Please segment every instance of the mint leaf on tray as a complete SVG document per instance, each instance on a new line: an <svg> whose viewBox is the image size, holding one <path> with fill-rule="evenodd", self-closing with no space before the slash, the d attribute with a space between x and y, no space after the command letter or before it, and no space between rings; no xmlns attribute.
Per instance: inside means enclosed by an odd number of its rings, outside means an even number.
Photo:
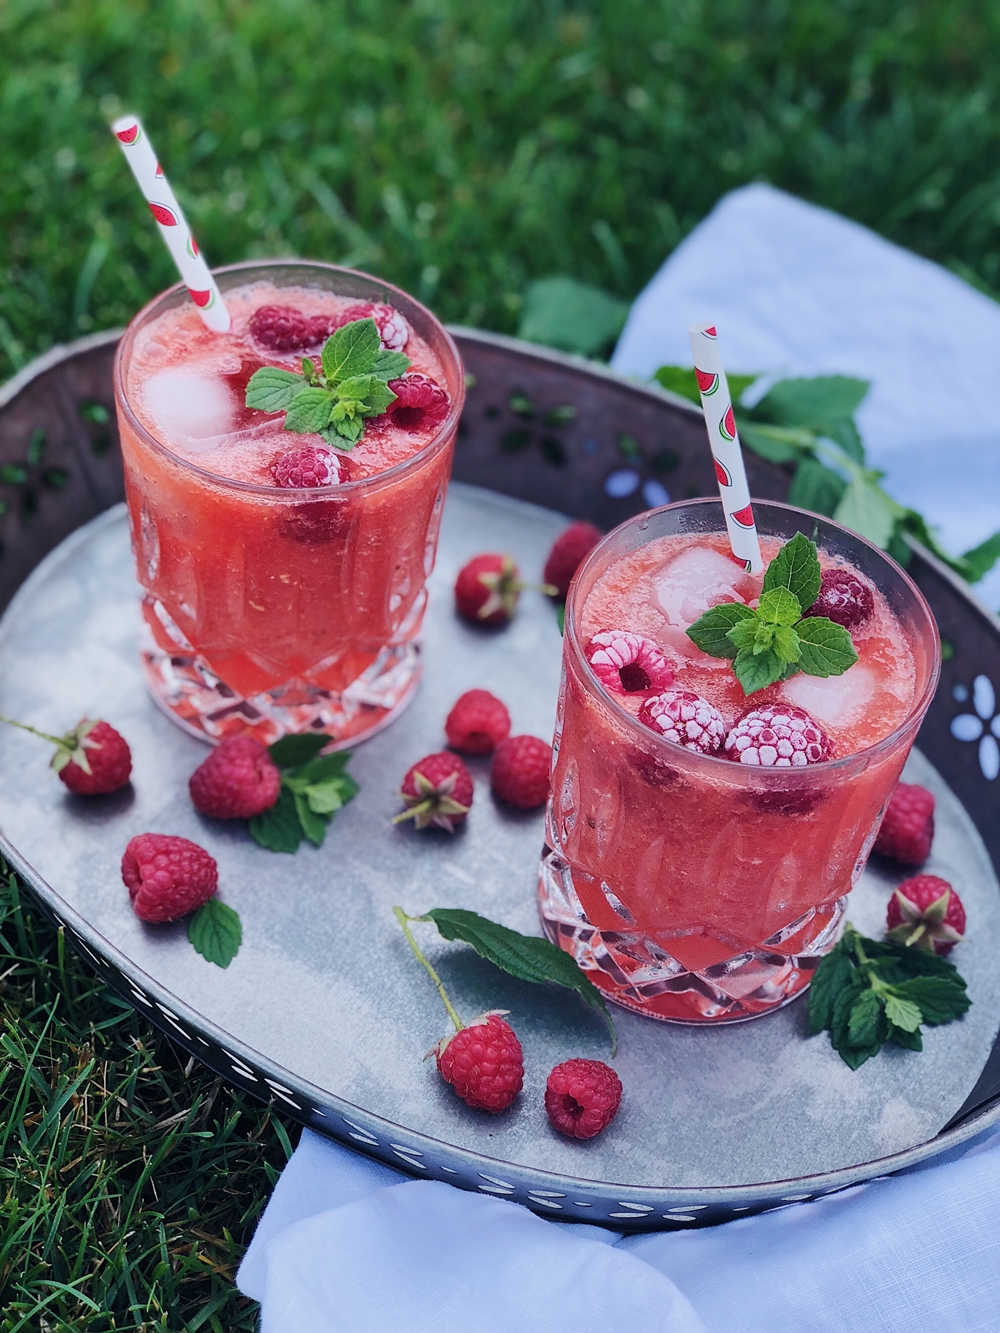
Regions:
<svg viewBox="0 0 1000 1333"><path fill-rule="evenodd" d="M242 941L242 930L240 918L236 911L216 897L212 897L195 912L188 925L188 937L195 950L208 960L222 968L227 968L238 951Z"/></svg>
<svg viewBox="0 0 1000 1333"><path fill-rule="evenodd" d="M331 739L324 734L287 735L269 747L270 756L281 772L281 787L276 804L249 820L249 833L259 845L274 852L295 853L304 838L319 848L323 843L330 819L359 792L358 784L345 770L351 756L346 750L329 755L319 754Z"/></svg>

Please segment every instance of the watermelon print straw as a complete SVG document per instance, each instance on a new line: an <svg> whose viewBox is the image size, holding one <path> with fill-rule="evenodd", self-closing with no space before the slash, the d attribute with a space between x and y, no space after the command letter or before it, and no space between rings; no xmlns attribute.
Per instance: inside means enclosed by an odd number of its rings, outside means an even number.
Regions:
<svg viewBox="0 0 1000 1333"><path fill-rule="evenodd" d="M180 206L163 173L151 144L138 118L128 114L114 121L111 128L119 143L192 299L205 325L215 332L227 332L230 327L230 317L214 278L200 253Z"/></svg>
<svg viewBox="0 0 1000 1333"><path fill-rule="evenodd" d="M714 325L694 325L689 331L699 389L731 546L734 556L753 574L764 569L729 389L718 346L717 332Z"/></svg>

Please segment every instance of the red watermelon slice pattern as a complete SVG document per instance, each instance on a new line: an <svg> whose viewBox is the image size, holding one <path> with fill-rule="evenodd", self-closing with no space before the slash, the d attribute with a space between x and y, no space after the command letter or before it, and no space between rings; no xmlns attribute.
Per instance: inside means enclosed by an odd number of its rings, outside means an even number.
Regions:
<svg viewBox="0 0 1000 1333"><path fill-rule="evenodd" d="M199 308L204 309L210 308L214 300L214 294L211 289L205 290L196 290L188 287L189 294L194 302Z"/></svg>
<svg viewBox="0 0 1000 1333"><path fill-rule="evenodd" d="M169 227L178 225L178 219L171 209L161 204L150 201L148 205L156 221L162 226Z"/></svg>
<svg viewBox="0 0 1000 1333"><path fill-rule="evenodd" d="M702 395L709 396L718 390L719 378L717 374L700 370L696 366L695 373L699 389Z"/></svg>
<svg viewBox="0 0 1000 1333"><path fill-rule="evenodd" d="M193 234L189 234L187 242L187 249L189 254L193 257L197 258L199 254L198 246Z"/></svg>
<svg viewBox="0 0 1000 1333"><path fill-rule="evenodd" d="M162 179L164 174L161 166L159 162L157 162L155 172L154 174L156 178Z"/></svg>
<svg viewBox="0 0 1000 1333"><path fill-rule="evenodd" d="M736 426L732 405L730 403L720 423L719 429L724 439L730 442L734 441L737 435Z"/></svg>
<svg viewBox="0 0 1000 1333"><path fill-rule="evenodd" d="M126 145L132 145L139 141L140 135L140 130L137 122L123 130L115 131L116 135L121 142Z"/></svg>
<svg viewBox="0 0 1000 1333"><path fill-rule="evenodd" d="M737 511L731 512L730 517L740 526L749 529L754 528L755 524L752 509L752 505L748 503L745 507Z"/></svg>
<svg viewBox="0 0 1000 1333"><path fill-rule="evenodd" d="M717 459L713 457L716 475L719 485L727 488L732 486L732 478L727 468Z"/></svg>
<svg viewBox="0 0 1000 1333"><path fill-rule="evenodd" d="M710 326L703 330L704 335L711 338L717 338L717 332L715 326Z"/></svg>

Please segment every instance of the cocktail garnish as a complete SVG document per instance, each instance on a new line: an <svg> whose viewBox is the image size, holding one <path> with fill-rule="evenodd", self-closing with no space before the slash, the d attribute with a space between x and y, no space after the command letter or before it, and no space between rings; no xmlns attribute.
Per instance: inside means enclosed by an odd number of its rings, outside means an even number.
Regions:
<svg viewBox="0 0 1000 1333"><path fill-rule="evenodd" d="M685 631L698 648L712 656L732 658L734 671L747 696L799 671L822 678L842 674L859 659L848 631L825 616L803 616L813 606L820 592L821 572L815 543L798 532L776 555L765 571L762 593L756 610L739 602L723 603L709 609Z"/></svg>
<svg viewBox="0 0 1000 1333"><path fill-rule="evenodd" d="M342 325L324 342L318 367L310 357L302 358L302 374L268 365L255 372L246 385L245 406L270 413L286 411L284 430L320 435L327 444L344 451L352 449L364 433L365 419L382 415L397 398L387 381L398 378L411 366L406 354L383 347L375 319L363 318Z"/></svg>
<svg viewBox="0 0 1000 1333"><path fill-rule="evenodd" d="M358 793L359 786L345 770L351 755L347 750L325 755L319 752L331 741L327 734L301 733L286 735L268 747L269 756L280 771L280 790L275 804L249 819L249 833L260 846L276 852L295 853L303 838L321 847L331 818Z"/></svg>

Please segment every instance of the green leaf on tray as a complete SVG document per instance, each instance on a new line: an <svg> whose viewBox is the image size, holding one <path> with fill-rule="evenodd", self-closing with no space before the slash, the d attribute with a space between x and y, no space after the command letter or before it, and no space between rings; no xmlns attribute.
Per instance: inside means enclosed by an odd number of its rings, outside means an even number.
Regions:
<svg viewBox="0 0 1000 1333"><path fill-rule="evenodd" d="M276 805L249 820L250 834L258 844L274 852L295 853L304 837L317 847L323 844L330 819L359 792L358 783L344 771L351 757L349 750L327 755L318 753L330 741L327 735L299 734L284 737L269 747L269 753L281 771L281 787Z"/></svg>
<svg viewBox="0 0 1000 1333"><path fill-rule="evenodd" d="M543 938L523 935L469 910L438 908L425 914L437 927L440 934L447 940L459 940L471 946L479 955L510 974L522 980L535 983L549 982L576 991L586 1003L602 1013L607 1022L612 1041L612 1053L616 1049L617 1039L613 1022L604 998L571 956Z"/></svg>
<svg viewBox="0 0 1000 1333"><path fill-rule="evenodd" d="M193 914L188 926L188 938L198 953L221 968L227 968L239 949L242 941L242 930L240 918L236 911L216 897L212 897Z"/></svg>
<svg viewBox="0 0 1000 1333"><path fill-rule="evenodd" d="M249 830L252 838L261 846L274 852L293 853L297 851L303 836L303 832L296 806L295 795L287 786L282 785L276 805L249 820Z"/></svg>
<svg viewBox="0 0 1000 1333"><path fill-rule="evenodd" d="M286 735L268 747L271 758L279 768L290 768L305 764L316 757L322 749L330 743L330 737L325 734L316 734L303 733ZM346 754L341 752L340 756L346 763Z"/></svg>

